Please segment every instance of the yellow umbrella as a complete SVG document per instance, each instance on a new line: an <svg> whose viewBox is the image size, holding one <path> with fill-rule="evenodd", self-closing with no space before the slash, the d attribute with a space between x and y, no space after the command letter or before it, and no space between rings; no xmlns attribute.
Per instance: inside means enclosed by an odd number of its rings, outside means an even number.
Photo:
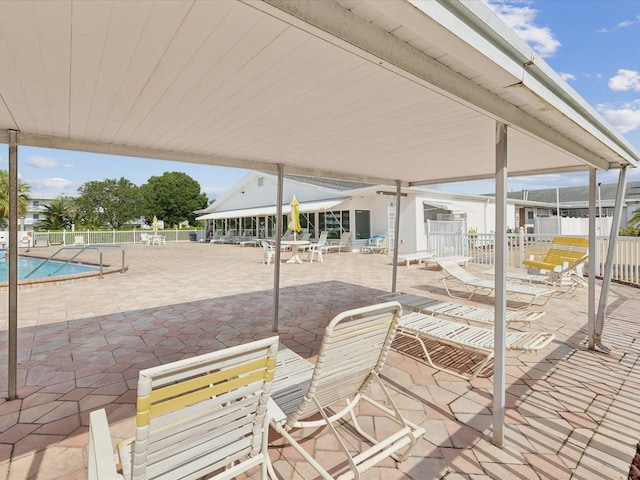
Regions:
<svg viewBox="0 0 640 480"><path fill-rule="evenodd" d="M290 203L291 209L290 215L290 219L288 225L288 229L294 232L294 242L296 238L296 232L301 231L301 228L299 218L299 203L294 194Z"/></svg>
<svg viewBox="0 0 640 480"><path fill-rule="evenodd" d="M152 221L154 235L157 235L158 229L158 220L156 216L153 217L153 223Z"/></svg>

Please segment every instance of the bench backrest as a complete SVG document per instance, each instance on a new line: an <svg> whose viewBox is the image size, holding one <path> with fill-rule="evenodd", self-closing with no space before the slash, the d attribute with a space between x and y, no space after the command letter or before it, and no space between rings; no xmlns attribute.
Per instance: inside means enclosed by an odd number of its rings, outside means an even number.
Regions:
<svg viewBox="0 0 640 480"><path fill-rule="evenodd" d="M559 245L571 247L578 248L588 249L589 243L588 238L580 237L554 237L552 241L552 245Z"/></svg>
<svg viewBox="0 0 640 480"><path fill-rule="evenodd" d="M566 263L570 265L581 261L588 256L588 239L580 237L554 237L552 241L551 247L544 256L543 262L552 264L562 266Z"/></svg>

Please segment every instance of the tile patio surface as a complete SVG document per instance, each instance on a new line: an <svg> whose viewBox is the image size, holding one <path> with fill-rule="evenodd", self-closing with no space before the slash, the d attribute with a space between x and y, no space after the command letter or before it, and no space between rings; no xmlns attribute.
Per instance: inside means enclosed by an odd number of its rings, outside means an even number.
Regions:
<svg viewBox="0 0 640 480"><path fill-rule="evenodd" d="M137 370L271 335L273 266L261 265L261 249L226 245L184 243L159 246L125 245L128 273L19 289L19 400L0 402L0 479L84 479L89 411L106 407L114 442L134 434L134 405ZM614 351L610 355L586 350L587 289L553 298L543 309L548 313L529 329L555 332L556 340L539 354L508 354L505 446L502 450L491 444L492 378L479 378L470 383L434 369L417 359L392 350L382 375L406 417L427 429L410 459L400 464L388 460L365 474L363 479L528 479L625 479L640 433L636 416L640 409L640 366L638 362L640 290L615 284L611 291L604 341ZM282 264L279 336L284 345L314 360L325 324L338 312L375 302L375 297L390 290L391 264L387 255L336 253L325 256L325 263ZM398 291L445 298L439 272L414 265L398 267ZM277 471L283 479L309 479L315 476L296 454L275 438L270 453ZM7 396L7 289L0 292L0 397ZM329 437L321 435L306 443L322 464L339 456ZM32 249L31 254L47 256L51 249ZM106 254L108 262L118 263L115 252Z"/></svg>

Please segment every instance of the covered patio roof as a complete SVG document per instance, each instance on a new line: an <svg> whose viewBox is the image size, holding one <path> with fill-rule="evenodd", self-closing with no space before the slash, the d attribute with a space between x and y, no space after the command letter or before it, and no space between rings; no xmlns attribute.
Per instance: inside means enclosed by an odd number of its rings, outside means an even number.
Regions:
<svg viewBox="0 0 640 480"><path fill-rule="evenodd" d="M234 0L179 2L81 2L62 0L54 2L4 2L0 27L0 141L9 143L8 130L17 130L19 144L275 171L280 163L286 172L391 184L400 179L402 186L491 177L495 174L495 121L508 125L509 175L578 170L591 166L606 170L625 164L635 165L640 155L481 2L336 0L319 2L299 0Z"/></svg>
<svg viewBox="0 0 640 480"><path fill-rule="evenodd" d="M173 160L278 172L279 184L278 211L282 203L282 180L284 172L396 186L398 196L404 186L496 177L497 214L496 231L505 232L506 175L590 170L590 185L595 185L595 169L607 170L623 167L617 197L623 197L626 166L636 167L640 155L523 42L481 2L446 0L262 0L89 2L63 0L52 2L4 1L0 29L0 142L9 143L9 177L17 185L17 145L24 145ZM496 373L494 377L494 444L503 445L505 365L504 322L496 321ZM10 281L9 306L10 398L15 398L17 285ZM496 260L496 319L506 318L506 253ZM11 199L10 279L17 279L17 197L14 192ZM274 327L278 319L279 260L274 270ZM502 251L506 238L496 237L496 251ZM594 275L589 274L591 299L595 290ZM601 302L598 318L604 318L606 298Z"/></svg>

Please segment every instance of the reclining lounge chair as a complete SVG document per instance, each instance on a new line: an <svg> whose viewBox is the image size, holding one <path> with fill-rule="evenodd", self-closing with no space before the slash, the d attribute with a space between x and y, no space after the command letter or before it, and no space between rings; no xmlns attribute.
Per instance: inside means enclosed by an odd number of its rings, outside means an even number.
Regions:
<svg viewBox="0 0 640 480"><path fill-rule="evenodd" d="M495 282L478 277L456 264L446 262L438 261L438 265L446 272L447 277L440 279L449 296L454 297L449 289L447 281L455 281L462 284L466 288L469 293L468 300L476 293L480 293L488 295L495 291ZM555 292L553 289L536 287L531 285L517 284L507 284L506 291L515 295L518 301L524 302L523 297L530 297L528 305L533 305L535 301L541 298L542 302L536 305L545 305Z"/></svg>
<svg viewBox="0 0 640 480"><path fill-rule="evenodd" d="M410 311L423 313L431 315L441 315L468 322L474 322L488 324L493 324L495 320L495 310L492 308L485 308L443 301L417 295L396 292L379 296L378 301L396 301L400 303L405 311ZM507 324L516 323L529 325L532 321L536 321L543 316L545 312L540 311L518 310L507 310L506 320Z"/></svg>
<svg viewBox="0 0 640 480"><path fill-rule="evenodd" d="M360 478L360 474L390 456L399 462L406 459L417 441L424 433L424 429L405 420L378 376L397 331L401 307L396 301L343 312L334 318L326 328L315 366L293 352L280 348L270 404L271 426L325 479ZM308 429L313 436L321 426L328 428L344 456L344 467L336 465L329 467L321 466L317 460L289 433L293 429ZM355 416L365 407L368 413L376 412L375 422L381 415L385 432L394 432L377 439L359 424ZM345 429L344 423L348 423L349 436L357 432L364 447L358 454L352 454L352 443L339 433ZM385 397L384 405L364 394L370 385ZM361 400L367 401L368 406L358 408ZM339 468L335 478L329 471L334 468ZM276 479L275 472L269 472Z"/></svg>
<svg viewBox="0 0 640 480"><path fill-rule="evenodd" d="M434 368L471 381L479 375L488 376L492 374L492 361L494 357L494 329L479 327L414 312L403 315L395 345L401 351L415 355L415 344L418 343L419 354ZM541 332L511 331L506 333L506 349L524 352L534 352L547 346L555 337L553 333ZM466 355L458 355L440 351L443 345ZM438 360L436 356L444 359L446 363Z"/></svg>

